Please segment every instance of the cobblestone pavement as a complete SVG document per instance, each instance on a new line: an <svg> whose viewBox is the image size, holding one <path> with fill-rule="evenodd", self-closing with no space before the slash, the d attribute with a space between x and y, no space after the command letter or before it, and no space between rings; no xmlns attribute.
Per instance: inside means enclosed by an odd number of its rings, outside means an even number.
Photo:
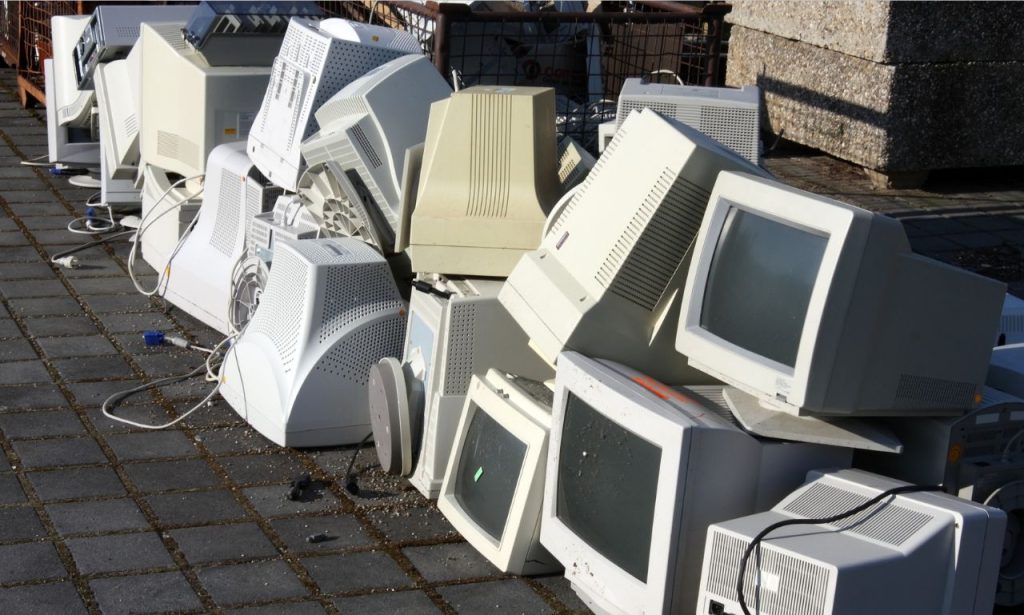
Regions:
<svg viewBox="0 0 1024 615"><path fill-rule="evenodd" d="M174 428L159 432L137 430L105 419L98 406L109 394L161 376L188 372L203 359L192 352L143 346L140 331L159 328L210 345L218 335L185 314L135 293L126 273L127 243L79 253L83 266L73 271L49 265L49 255L84 241L64 228L93 192L18 162L47 153L44 114L18 106L13 71L0 70L0 447L8 462L0 465L0 613L138 612L143 611L283 613L569 613L586 611L561 576L523 579L501 574L466 544L431 504L406 484L379 471L372 446L359 449L356 464L363 491L353 496L344 489L342 475L355 446L300 451L279 449L250 429L222 402L202 410ZM1022 292L1020 248L1024 242L1024 182L1006 180L998 173L948 175L919 190L874 192L860 170L815 152L792 150L772 153L766 166L789 183L901 218L917 251L998 277ZM207 383L198 382L131 399L121 414L139 421L165 420L205 395ZM304 472L314 479L313 496L297 503L284 498L290 480ZM305 537L324 531L333 539L311 545Z"/></svg>

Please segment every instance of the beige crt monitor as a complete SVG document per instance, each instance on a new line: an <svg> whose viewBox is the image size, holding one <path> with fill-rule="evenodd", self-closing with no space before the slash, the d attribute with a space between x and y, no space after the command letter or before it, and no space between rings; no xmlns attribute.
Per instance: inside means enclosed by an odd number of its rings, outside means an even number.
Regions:
<svg viewBox="0 0 1024 615"><path fill-rule="evenodd" d="M414 271L463 275L504 277L509 274L521 255L539 245L546 216L561 194L556 151L554 91L548 88L496 86L475 86L455 93L447 100L436 102L431 107L415 204L409 222L409 253Z"/></svg>
<svg viewBox="0 0 1024 615"><path fill-rule="evenodd" d="M180 23L143 23L141 27L142 77L140 108L140 149L142 161L170 172L191 176L204 173L207 156L213 148L224 143L246 139L267 87L270 74L270 66L210 66L203 56L183 41ZM245 37L238 37L238 44L245 45Z"/></svg>
<svg viewBox="0 0 1024 615"><path fill-rule="evenodd" d="M721 170L740 170L766 177L768 173L693 128L647 109L630 114L595 166L549 228L539 248L522 257L499 294L499 299L530 338L532 347L552 364L563 349L622 363L672 385L711 383L713 379L686 365L686 359L677 353L673 342L691 246L696 237L712 188Z"/></svg>

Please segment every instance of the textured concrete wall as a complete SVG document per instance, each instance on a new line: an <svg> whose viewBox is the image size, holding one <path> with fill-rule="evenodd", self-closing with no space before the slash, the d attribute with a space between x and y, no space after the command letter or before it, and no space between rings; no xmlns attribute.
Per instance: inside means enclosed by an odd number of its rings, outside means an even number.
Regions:
<svg viewBox="0 0 1024 615"><path fill-rule="evenodd" d="M1024 62L963 62L943 64L882 64L832 50L741 27L732 28L727 85L756 84L763 90L766 128L777 134L869 168L888 173L907 172L946 168L1015 165L1024 163L1024 98L1020 95L1024 81Z"/></svg>
<svg viewBox="0 0 1024 615"><path fill-rule="evenodd" d="M881 63L936 63L978 61L1024 61L1024 2L934 2L867 0L734 0L732 12L726 18L734 24Z"/></svg>

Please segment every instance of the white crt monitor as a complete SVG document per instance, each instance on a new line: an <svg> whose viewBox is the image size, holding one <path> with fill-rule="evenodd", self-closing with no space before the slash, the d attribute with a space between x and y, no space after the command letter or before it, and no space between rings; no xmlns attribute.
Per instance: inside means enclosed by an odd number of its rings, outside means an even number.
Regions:
<svg viewBox="0 0 1024 615"><path fill-rule="evenodd" d="M760 544L760 553L751 552L744 575L744 599L750 611L766 615L847 615L913 613L936 615L991 615L1006 520L1004 512L942 493L918 492L893 495L859 513L837 522L783 526L766 535ZM909 483L857 470L808 473L808 482L766 512L715 524L708 530L701 581L701 592L694 613L740 615L737 587L740 557L759 532L778 522L827 518L860 506L882 493Z"/></svg>
<svg viewBox="0 0 1024 615"><path fill-rule="evenodd" d="M494 565L504 572L522 575L540 574L560 570L562 566L539 543L540 519L551 416L552 391L542 383L505 374L492 369L483 378L473 376L461 415L438 502L438 508L461 534Z"/></svg>
<svg viewBox="0 0 1024 615"><path fill-rule="evenodd" d="M597 613L689 613L696 602L701 557L706 529L711 523L753 512L760 452L757 441L702 405L670 389L624 373L614 367L568 351L559 358L542 507L541 544L563 564L566 578L588 606Z"/></svg>
<svg viewBox="0 0 1024 615"><path fill-rule="evenodd" d="M694 366L750 394L764 406L797 415L808 414L844 416L957 414L973 407L980 399L1005 292L1004 284L913 253L900 223L896 220L766 179L738 173L721 173L698 235L686 284L676 346Z"/></svg>
<svg viewBox="0 0 1024 615"><path fill-rule="evenodd" d="M140 104L140 154L143 161L167 171L189 177L203 173L208 155L214 147L224 143L246 139L266 89L270 74L270 66L210 66L203 56L183 41L180 23L142 23L141 30L142 62ZM236 44L245 46L245 36L239 36Z"/></svg>
<svg viewBox="0 0 1024 615"><path fill-rule="evenodd" d="M55 106L59 126L88 126L91 120L90 113L95 101L93 89L79 90L75 67L74 51L80 37L87 27L91 17L86 16L54 16L51 20L52 52L54 79L56 87L53 98L47 97L47 104Z"/></svg>
<svg viewBox="0 0 1024 615"><path fill-rule="evenodd" d="M136 44L124 59L98 65L93 76L100 118L101 145L110 176L116 179L133 179L138 172L139 152L139 108L141 81L141 45Z"/></svg>
<svg viewBox="0 0 1024 615"><path fill-rule="evenodd" d="M409 33L387 27L364 24L336 18L321 20L293 17L289 23L258 113L248 138L248 152L259 170L277 185L294 192L303 167L300 155L300 143L319 129L318 118L313 115L331 96L371 69L402 55L423 53L419 44Z"/></svg>
<svg viewBox="0 0 1024 615"><path fill-rule="evenodd" d="M321 130L301 144L302 157L310 167L309 174L326 173L344 177L353 193L344 195L350 206L359 209L354 215L367 219L373 225L380 249L386 253L394 252L394 241L399 229L401 190L407 149L424 142L431 104L450 97L452 90L428 58L419 54L407 54L380 65L350 83L319 108L314 114ZM301 192L307 181L305 177L299 183Z"/></svg>
<svg viewBox="0 0 1024 615"><path fill-rule="evenodd" d="M671 385L713 382L708 376L687 366L685 358L679 356L674 345L679 306L692 246L719 171L730 170L769 174L689 126L645 109L631 114L585 180L579 186L548 229L538 249L521 256L498 298L529 336L533 349L553 364L561 350L568 350L621 362Z"/></svg>

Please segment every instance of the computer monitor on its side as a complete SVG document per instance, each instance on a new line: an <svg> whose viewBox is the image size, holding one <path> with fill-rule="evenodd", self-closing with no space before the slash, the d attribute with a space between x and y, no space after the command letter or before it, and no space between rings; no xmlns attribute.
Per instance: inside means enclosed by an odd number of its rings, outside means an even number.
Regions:
<svg viewBox="0 0 1024 615"><path fill-rule="evenodd" d="M140 155L143 162L186 177L203 174L208 156L213 148L224 143L246 139L268 84L270 73L270 66L211 66L202 55L183 41L180 23L143 23L141 27L142 71L140 110ZM244 36L239 36L236 44L244 49L246 43Z"/></svg>
<svg viewBox="0 0 1024 615"><path fill-rule="evenodd" d="M631 114L592 170L548 228L539 248L522 256L498 297L531 339L531 346L552 364L563 349L620 362L673 385L709 383L714 379L688 366L673 346L680 300L690 260L690 250L719 171L736 170L768 176L766 172L692 128L646 109Z"/></svg>
<svg viewBox="0 0 1024 615"><path fill-rule="evenodd" d="M720 174L699 232L686 284L676 346L695 367L749 394L735 398L736 412L776 410L794 415L814 414L835 417L961 414L979 402L1006 287L1000 282L912 253L901 224L893 219L760 177L728 172Z"/></svg>
<svg viewBox="0 0 1024 615"><path fill-rule="evenodd" d="M461 415L438 501L438 508L467 540L494 565L504 572L522 575L542 574L560 570L563 566L539 544L540 519L551 416L552 391L542 383L505 374L492 369L482 378L473 376Z"/></svg>
<svg viewBox="0 0 1024 615"><path fill-rule="evenodd" d="M809 469L849 465L849 451L800 443L762 441L743 432L713 406L685 389L673 389L626 367L568 352L559 356L541 518L541 544L562 563L573 589L594 611L606 613L691 613L696 603L703 546L709 524L734 517L737 510L755 511L760 502L774 501L797 486Z"/></svg>
<svg viewBox="0 0 1024 615"><path fill-rule="evenodd" d="M79 92L74 75L72 48L88 22L89 16L54 16L51 21L54 47L53 57L43 60L45 94L48 103L46 107L48 148L48 162L57 165L94 168L100 166L100 146L97 126L92 120L91 112L95 99L93 90Z"/></svg>

